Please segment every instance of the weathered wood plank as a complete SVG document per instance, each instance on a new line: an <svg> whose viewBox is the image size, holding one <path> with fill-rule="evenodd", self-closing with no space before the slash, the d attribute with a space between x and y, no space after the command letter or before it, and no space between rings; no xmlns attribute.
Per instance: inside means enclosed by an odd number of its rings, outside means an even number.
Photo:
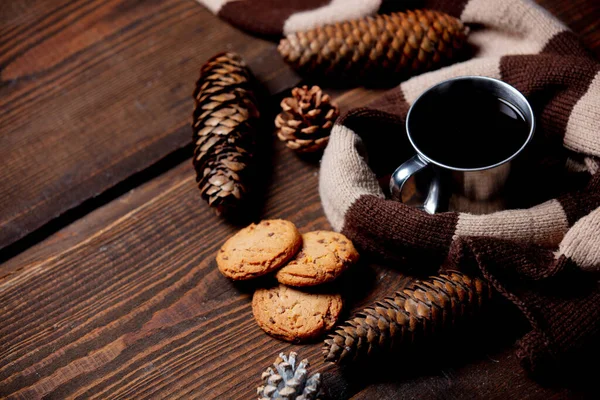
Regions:
<svg viewBox="0 0 600 400"><path fill-rule="evenodd" d="M0 303L3 307L0 322L0 395L10 398L122 398L192 397L202 399L222 398L241 399L252 398L261 371L281 351L295 350L311 360L315 369L323 372L332 398L347 398L356 394L359 398L436 397L451 389L457 393L476 383L481 394L490 393L505 397L522 393L540 398L569 391L544 389L527 378L515 364L509 342L486 358L488 340L467 342L480 352L466 351L468 364L462 351L466 346L457 340L454 356L423 357L433 365L422 377L412 362L393 362L394 381L390 382L390 369L381 383L377 374L362 372L347 373L323 362L319 343L295 346L270 338L259 329L252 319L250 301L252 289L266 282L233 283L220 275L215 266L214 255L226 237L238 229L217 218L200 199L191 168L187 162L161 177L160 193L152 181L126 197L144 198L140 205L77 245L42 262L27 265L0 280ZM277 143L277 162L264 211L264 217L282 217L295 221L303 232L328 227L318 202L316 165L301 161ZM392 292L406 281L391 268L363 264L340 284L350 312ZM123 206L115 202L107 206L119 209Z"/></svg>
<svg viewBox="0 0 600 400"><path fill-rule="evenodd" d="M217 51L237 50L247 58L253 70L270 91L277 92L294 84L299 79L280 59L274 43L252 37L233 28L192 0L112 1L26 1L0 3L0 66L0 157L3 166L0 173L0 248L15 241L85 200L98 194L189 142L190 134L188 125L193 102L191 96L200 65Z"/></svg>
<svg viewBox="0 0 600 400"><path fill-rule="evenodd" d="M2 394L19 393L25 396L82 394L91 388L100 397L126 390L125 382L135 386L128 374L141 375L145 378L165 373L160 367L145 372L149 361L158 366L168 359L195 356L184 361L182 370L175 367L164 379L153 379L142 386L147 390L165 385L164 390L173 391L177 385L177 373L198 380L197 384L211 392L211 379L240 375L237 367L224 365L227 359L233 359L238 351L233 344L226 352L221 348L228 338L238 336L242 342L255 340L273 345L250 320L247 294L240 296L238 288L221 276L214 267L214 252L235 227L222 223L200 199L190 166L187 176L145 204L77 247L37 265L28 267L3 279L0 291L3 307L0 375ZM289 156L278 159L271 196L267 203L266 215L289 217L305 229L327 227L317 199L315 166ZM302 178L313 190L306 190L305 186L288 184ZM255 357L252 353L239 358L239 362ZM231 322L242 331L231 331ZM246 379L255 373L251 367ZM29 287L25 292L20 289L21 285Z"/></svg>
<svg viewBox="0 0 600 400"><path fill-rule="evenodd" d="M39 243L0 264L0 278L8 274L34 263L39 262L58 253L65 251L102 229L166 189L175 182L179 181L190 173L192 163L190 158L174 169L137 188L131 190L131 192L117 198L112 202L91 212L83 218L75 221ZM383 93L386 89L374 89L356 88L351 90L331 89L327 90L339 105L342 114L352 108L362 106L375 99ZM275 160L279 157L294 157L285 148L282 154L275 154ZM279 106L274 98L266 108L270 110Z"/></svg>
<svg viewBox="0 0 600 400"><path fill-rule="evenodd" d="M108 203L94 210L88 214L56 232L46 239L5 262L0 265L0 278L25 268L29 265L38 263L74 247L91 236L102 230L130 212L167 190L173 185L190 175L191 159L172 169L137 188L131 190Z"/></svg>

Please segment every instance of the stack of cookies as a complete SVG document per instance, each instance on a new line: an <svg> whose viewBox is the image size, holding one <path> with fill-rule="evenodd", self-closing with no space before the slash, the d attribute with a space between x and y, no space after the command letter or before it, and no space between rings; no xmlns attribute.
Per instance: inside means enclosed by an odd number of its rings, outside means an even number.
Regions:
<svg viewBox="0 0 600 400"><path fill-rule="evenodd" d="M272 273L279 283L276 287L258 289L254 294L252 305L254 316L259 326L266 332L273 336L287 341L298 342L317 338L334 326L342 308L342 299L339 294L321 291L317 292L307 288L331 282L337 278L349 267L358 261L358 254L351 241L342 234L328 231L317 231L300 234L293 222L282 220L264 220L257 224L253 224L241 230L224 243L217 256L217 264L221 273L227 277L236 280L246 280Z"/></svg>

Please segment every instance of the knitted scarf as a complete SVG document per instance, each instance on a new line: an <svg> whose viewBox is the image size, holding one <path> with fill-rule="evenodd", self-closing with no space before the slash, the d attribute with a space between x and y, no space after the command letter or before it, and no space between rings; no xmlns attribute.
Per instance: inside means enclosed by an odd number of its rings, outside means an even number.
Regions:
<svg viewBox="0 0 600 400"><path fill-rule="evenodd" d="M320 176L320 193L324 211L333 227L348 236L363 252L382 257L400 267L427 273L440 267L476 271L488 279L498 290L518 307L531 324L532 330L518 344L517 354L526 369L536 373L560 361L573 360L573 353L586 348L600 331L600 292L594 272L600 271L600 179L598 158L600 150L600 64L591 57L567 28L538 6L526 0L458 0L451 2L430 2L430 6L458 16L472 28L469 40L475 54L470 60L412 78L389 92L369 107L349 111L334 127L322 161ZM503 204L490 203L487 211L503 207L507 210L480 215L471 213L468 200L456 196L450 201L456 211L432 215L387 198L377 178L387 185L390 172L414 154L404 131L404 119L410 105L422 91L443 80L460 75L481 75L500 79L519 89L532 103L538 126L528 153L518 158Z"/></svg>
<svg viewBox="0 0 600 400"><path fill-rule="evenodd" d="M363 253L382 258L400 268L426 274L441 269L453 268L483 275L501 293L518 307L531 324L531 331L517 343L517 354L526 370L534 372L571 360L600 334L600 290L596 274L600 269L600 113L600 65L581 45L573 33L544 10L529 0L406 0L411 5L444 11L463 20L471 29L469 40L473 55L469 60L407 80L367 107L351 110L336 122L322 160L319 188L324 211L334 229L347 235ZM393 170L414 154L404 131L404 119L411 103L427 88L443 80L460 75L480 75L500 79L514 86L528 98L536 114L537 130L527 152L517 158L503 200L486 205L472 204L466 199L454 196L450 203L454 211L432 215L387 198L385 187ZM234 0L198 0L220 16L243 29L260 34L279 35L331 22L364 16L380 9L383 0Z"/></svg>

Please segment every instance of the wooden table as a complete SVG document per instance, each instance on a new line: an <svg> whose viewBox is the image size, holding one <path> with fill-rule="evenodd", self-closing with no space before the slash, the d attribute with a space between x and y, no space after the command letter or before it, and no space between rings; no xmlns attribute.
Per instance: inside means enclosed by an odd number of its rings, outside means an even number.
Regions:
<svg viewBox="0 0 600 400"><path fill-rule="evenodd" d="M241 52L272 95L271 106L277 105L278 94L301 81L279 58L274 43L249 36L224 23L192 0L127 1L123 0L22 0L0 2L0 264L0 397L19 398L141 398L146 397L253 398L261 371L282 351L295 350L311 360L314 369L323 372L329 395L335 398L418 398L491 397L547 398L585 394L583 388L539 385L527 377L517 365L509 339L500 346L485 340L470 342L477 351L449 351L442 361L429 354L422 363L396 359L381 372L343 371L322 362L319 343L299 346L281 342L264 334L253 321L250 306L252 284L234 284L217 273L213 256L222 242L238 228L221 220L201 201L191 164L190 121L193 87L200 65L215 52L225 49ZM329 227L322 212L317 191L317 164L300 160L274 139L273 168L261 217L279 217L294 221L302 231ZM600 55L600 6L596 0L538 0L577 32L596 55ZM353 310L394 291L405 279L392 269L366 264L347 291ZM379 90L331 90L343 111L377 97Z"/></svg>

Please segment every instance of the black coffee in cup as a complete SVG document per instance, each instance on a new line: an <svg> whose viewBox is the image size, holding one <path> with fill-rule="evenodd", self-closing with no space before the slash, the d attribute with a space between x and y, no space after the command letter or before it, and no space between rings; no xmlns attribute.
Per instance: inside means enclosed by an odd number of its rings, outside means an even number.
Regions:
<svg viewBox="0 0 600 400"><path fill-rule="evenodd" d="M390 179L390 197L395 200L402 201L402 190L406 182L413 176L418 180L422 170L429 169L427 196L419 207L431 214L444 210L447 199L456 194L472 202L485 202L500 196L511 171L512 160L522 152L531 140L535 131L535 117L529 103L523 94L509 84L493 78L478 76L464 76L446 80L429 88L413 102L406 119L406 133L416 153L413 157L401 164L393 173Z"/></svg>
<svg viewBox="0 0 600 400"><path fill-rule="evenodd" d="M470 82L458 82L440 90L427 92L419 100L419 106L411 111L408 128L412 134L413 145L425 156L440 163L453 168L476 169L503 162L518 152L527 140L530 130L530 126L520 111L513 105L490 91L466 86Z"/></svg>

